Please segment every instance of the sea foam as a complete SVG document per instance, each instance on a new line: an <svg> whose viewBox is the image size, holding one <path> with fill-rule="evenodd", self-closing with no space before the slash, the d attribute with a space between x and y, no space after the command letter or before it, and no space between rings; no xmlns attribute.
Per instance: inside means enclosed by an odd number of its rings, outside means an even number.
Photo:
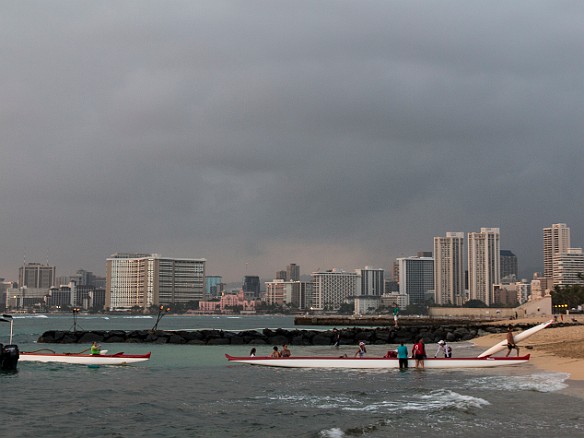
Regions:
<svg viewBox="0 0 584 438"><path fill-rule="evenodd" d="M332 428L330 429L321 431L319 434L320 437L325 438L341 438L345 436L344 432L341 429L337 428Z"/></svg>
<svg viewBox="0 0 584 438"><path fill-rule="evenodd" d="M545 393L559 391L568 387L565 381L571 376L567 373L563 373L548 372L544 373L537 373L525 375L509 376L504 378L492 376L473 379L469 383L469 385L489 390L506 391L512 390L535 391Z"/></svg>

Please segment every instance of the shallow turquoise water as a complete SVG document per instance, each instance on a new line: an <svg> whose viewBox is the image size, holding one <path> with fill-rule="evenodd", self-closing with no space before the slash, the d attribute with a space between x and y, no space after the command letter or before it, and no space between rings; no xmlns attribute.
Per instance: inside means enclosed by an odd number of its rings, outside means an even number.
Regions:
<svg viewBox="0 0 584 438"><path fill-rule="evenodd" d="M576 388L566 374L541 372L531 365L483 370L433 370L400 372L396 370L313 370L275 369L227 363L223 354L248 354L249 346L192 346L133 344L105 344L110 352L125 351L130 353L153 352L151 361L133 366L91 368L77 365L21 363L17 375L0 375L0 406L5 427L0 436L23 437L79 437L84 436L137 437L249 437L254 436L341 437L346 436L395 437L418 436L429 433L452 436L584 436L584 399L570 395ZM291 317L216 318L212 317L168 317L161 320L160 329L218 328L233 329L293 327ZM71 317L15 318L16 340L24 351L45 346L33 343L37 336L49 329L70 329ZM84 329L149 329L155 323L153 318L81 317L76 321ZM292 347L293 354L321 353L330 347ZM471 344L455 345L458 356L478 353ZM81 351L81 345L49 345L57 351ZM369 355L382 355L387 346L370 346ZM260 354L269 351L270 346L258 348ZM354 347L346 346L340 352L352 352ZM5 339L5 326L0 334Z"/></svg>

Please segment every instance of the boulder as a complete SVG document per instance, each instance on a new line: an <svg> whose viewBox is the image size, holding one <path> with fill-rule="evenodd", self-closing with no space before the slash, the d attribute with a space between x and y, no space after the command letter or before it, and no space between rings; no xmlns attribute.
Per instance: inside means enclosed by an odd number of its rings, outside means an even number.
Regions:
<svg viewBox="0 0 584 438"><path fill-rule="evenodd" d="M216 338L212 338L208 340L207 345L226 345L230 344L230 340L227 338L218 337Z"/></svg>

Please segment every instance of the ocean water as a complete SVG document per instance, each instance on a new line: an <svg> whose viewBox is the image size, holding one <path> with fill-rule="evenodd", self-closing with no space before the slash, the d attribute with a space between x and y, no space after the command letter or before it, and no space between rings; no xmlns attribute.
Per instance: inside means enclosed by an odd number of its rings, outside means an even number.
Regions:
<svg viewBox="0 0 584 438"><path fill-rule="evenodd" d="M339 370L282 369L228 363L223 354L247 355L249 346L195 346L132 344L104 344L110 352L142 353L152 351L151 361L130 366L91 368L79 365L20 363L18 373L0 375L0 411L3 418L0 437L299 437L407 437L424 435L490 437L584 436L584 386L563 373L543 372L530 365L477 370ZM158 324L161 329L185 329L218 328L229 330L294 327L292 317L167 317ZM25 351L46 347L59 351L80 351L89 346L36 344L35 340L47 329L71 329L74 321L68 316L19 316L14 319L15 342ZM78 316L77 329L152 329L155 317ZM305 355L338 352L330 347L309 347L291 346L292 354ZM477 355L481 350L469 343L454 344L455 356ZM383 355L388 346L368 346L368 355ZM0 340L7 343L7 323L0 327ZM352 353L357 346L343 346L339 353ZM257 347L260 354L270 352L271 346Z"/></svg>

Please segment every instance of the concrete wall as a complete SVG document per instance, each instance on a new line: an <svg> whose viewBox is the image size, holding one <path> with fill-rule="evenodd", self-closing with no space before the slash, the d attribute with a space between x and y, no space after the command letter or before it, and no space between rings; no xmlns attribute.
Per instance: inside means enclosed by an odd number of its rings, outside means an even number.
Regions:
<svg viewBox="0 0 584 438"><path fill-rule="evenodd" d="M459 308L433 307L429 309L429 315L435 317L455 317L484 318L513 318L516 316L522 318L544 316L548 316L552 314L552 307L551 296L547 296L536 300L530 301L516 308Z"/></svg>

